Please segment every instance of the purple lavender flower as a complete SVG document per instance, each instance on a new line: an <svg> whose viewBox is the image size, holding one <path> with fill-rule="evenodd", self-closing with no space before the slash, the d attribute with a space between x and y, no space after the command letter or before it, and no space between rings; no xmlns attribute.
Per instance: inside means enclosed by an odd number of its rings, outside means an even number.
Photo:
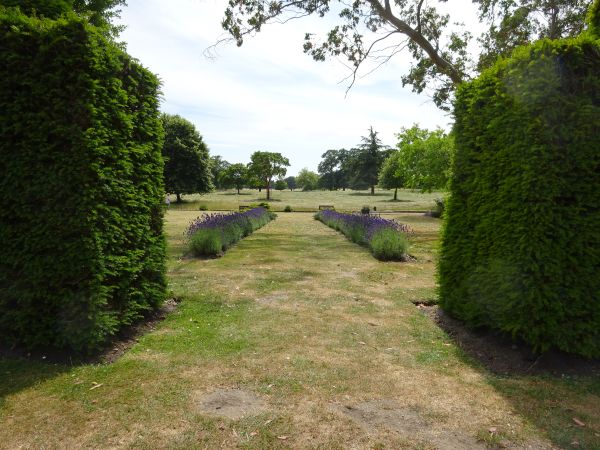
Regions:
<svg viewBox="0 0 600 450"><path fill-rule="evenodd" d="M188 237L202 229L222 229L233 224L234 224L244 227L245 223L250 219L254 219L259 220L269 212L263 207L258 207L243 212L223 213L216 213L206 214L195 219L188 227L185 233Z"/></svg>
<svg viewBox="0 0 600 450"><path fill-rule="evenodd" d="M352 241L359 244L369 246L374 251L372 243L376 240L375 237L379 236L377 246L381 246L381 239L382 233L407 234L412 232L410 228L406 225L394 220L385 219L380 217L361 214L352 214L342 213L331 210L324 210L316 214L315 217L327 225L343 233ZM402 241L406 241L403 237Z"/></svg>

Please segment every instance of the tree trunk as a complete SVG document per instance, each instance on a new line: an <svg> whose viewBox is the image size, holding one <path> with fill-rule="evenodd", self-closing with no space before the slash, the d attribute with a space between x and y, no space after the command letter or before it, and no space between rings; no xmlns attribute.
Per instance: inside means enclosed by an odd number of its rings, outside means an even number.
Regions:
<svg viewBox="0 0 600 450"><path fill-rule="evenodd" d="M371 195L375 195L375 186L373 186L375 185L371 186Z"/></svg>
<svg viewBox="0 0 600 450"><path fill-rule="evenodd" d="M237 190L237 194L240 195L240 189L238 186Z"/></svg>
<svg viewBox="0 0 600 450"><path fill-rule="evenodd" d="M270 188L268 185L266 188L267 196L266 198L268 202L269 199L270 201Z"/></svg>
<svg viewBox="0 0 600 450"><path fill-rule="evenodd" d="M262 193L262 187L260 187L258 189L260 194L261 191Z"/></svg>
<svg viewBox="0 0 600 450"><path fill-rule="evenodd" d="M393 200L396 201L397 201L397 194L398 188L395 188L394 196Z"/></svg>
<svg viewBox="0 0 600 450"><path fill-rule="evenodd" d="M178 203L182 203L181 195L180 193L176 193L176 202Z"/></svg>

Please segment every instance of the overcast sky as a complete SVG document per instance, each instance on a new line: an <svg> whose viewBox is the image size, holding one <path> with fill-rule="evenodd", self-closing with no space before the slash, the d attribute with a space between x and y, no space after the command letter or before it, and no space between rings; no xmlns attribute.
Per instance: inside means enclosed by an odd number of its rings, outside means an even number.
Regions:
<svg viewBox="0 0 600 450"><path fill-rule="evenodd" d="M315 172L322 153L328 149L349 148L357 145L372 125L386 145L394 145L401 127L410 127L414 122L425 128L448 128L452 118L436 108L426 95L417 95L402 87L400 76L406 72L409 58L400 56L371 74L358 80L346 96L347 82L341 81L350 73L341 61L315 62L301 51L305 32L323 33L330 28L331 21L311 17L287 23L266 26L259 34L246 40L240 49L233 43L218 45L216 58L208 59L204 51L224 35L220 25L227 2L214 0L128 0L128 6L122 9L121 22L127 26L121 37L127 44L127 51L161 78L164 97L161 109L167 113L178 114L194 123L208 145L212 155L221 155L226 161L248 163L252 152L257 150L279 152L290 159L289 175L296 175L304 166ZM474 9L467 0L454 0L451 6L462 11L460 19L475 26Z"/></svg>

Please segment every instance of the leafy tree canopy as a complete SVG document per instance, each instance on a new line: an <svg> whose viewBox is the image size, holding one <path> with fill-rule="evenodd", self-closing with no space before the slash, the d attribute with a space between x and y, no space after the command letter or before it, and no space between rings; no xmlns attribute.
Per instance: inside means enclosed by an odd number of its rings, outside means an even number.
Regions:
<svg viewBox="0 0 600 450"><path fill-rule="evenodd" d="M249 165L249 171L252 177L260 181L267 191L267 200L270 200L270 191L271 183L274 177L284 177L287 171L286 167L290 166L289 160L280 153L258 151L251 154L251 161Z"/></svg>
<svg viewBox="0 0 600 450"><path fill-rule="evenodd" d="M317 173L308 170L308 168L303 168L299 173L297 177L296 176L296 181L297 185L305 191L309 191L317 189L319 180L319 177Z"/></svg>
<svg viewBox="0 0 600 450"><path fill-rule="evenodd" d="M213 188L212 177L210 170L209 151L195 127L191 122L177 115L163 114L161 117L165 134L165 139L163 148L165 187L167 193L177 194L177 201L181 202L181 194L204 193L210 192Z"/></svg>
<svg viewBox="0 0 600 450"><path fill-rule="evenodd" d="M427 191L446 188L450 174L450 168L454 145L453 139L442 130L438 129L434 131L419 128L417 124L408 129L404 128L397 136L399 140L397 147L399 151L390 158L389 164L397 170L393 173L388 173L389 177L386 181L391 181L395 178L403 181L404 186L413 189L421 189Z"/></svg>
<svg viewBox="0 0 600 450"><path fill-rule="evenodd" d="M291 190L295 189L297 186L296 179L294 176L290 176L286 178L283 180L287 183L287 187Z"/></svg>
<svg viewBox="0 0 600 450"><path fill-rule="evenodd" d="M404 50L413 58L409 72L401 75L402 85L411 85L414 92L432 91L433 100L440 107L448 110L448 101L456 86L473 75L478 62L479 69L491 64L498 55L505 55L518 45L543 37L557 38L577 35L583 26L585 13L592 0L475 0L481 18L489 24L489 30L481 39L482 52L480 56L469 54L468 47L472 34L460 24L460 11L453 17L440 11L434 2L419 0L356 0L352 2L336 0L230 0L221 25L241 47L245 37L260 31L264 25L275 22L284 23L289 20L307 16L332 17L336 23L321 41L310 31L305 35L304 51L319 62L329 57L345 57L352 68L350 87L354 83L359 67L366 65L365 71L371 71Z"/></svg>
<svg viewBox="0 0 600 450"><path fill-rule="evenodd" d="M227 188L232 187L236 188L239 195L241 189L247 184L248 180L248 169L246 165L241 163L237 163L228 165L223 171L222 175L220 177L220 181L222 186Z"/></svg>
<svg viewBox="0 0 600 450"><path fill-rule="evenodd" d="M322 160L318 166L318 171L321 176L319 182L320 186L327 189L334 190L341 188L344 189L348 186L348 176L346 170L346 164L350 154L349 150L343 149L337 150L327 150L322 156Z"/></svg>
<svg viewBox="0 0 600 450"><path fill-rule="evenodd" d="M284 179L278 179L275 183L274 187L275 187L276 190L281 191L282 191L288 188L288 185Z"/></svg>
<svg viewBox="0 0 600 450"><path fill-rule="evenodd" d="M210 167L212 175L215 188L220 189L224 189L232 186L223 179L225 175L226 171L231 165L231 164L218 155L210 156L210 161L211 165Z"/></svg>
<svg viewBox="0 0 600 450"><path fill-rule="evenodd" d="M400 152L396 151L389 156L384 162L380 173L379 174L379 186L385 189L394 189L394 196L393 200L397 200L397 192L398 188L403 187L405 182L403 172L400 165Z"/></svg>
<svg viewBox="0 0 600 450"><path fill-rule="evenodd" d="M488 67L494 63L498 56L508 56L516 47L530 43L541 38L557 39L578 36L584 28L586 15L592 0L530 0L517 2L513 0L473 0L478 5L480 19L491 24L489 29L479 40L482 47L482 52L479 56L478 65L479 70Z"/></svg>

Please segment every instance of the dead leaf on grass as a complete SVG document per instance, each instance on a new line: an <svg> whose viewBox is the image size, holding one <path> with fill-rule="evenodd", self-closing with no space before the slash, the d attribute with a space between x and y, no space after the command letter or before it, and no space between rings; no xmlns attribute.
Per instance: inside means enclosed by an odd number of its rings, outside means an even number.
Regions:
<svg viewBox="0 0 600 450"><path fill-rule="evenodd" d="M281 440L286 440L290 437L286 436L278 436L278 439Z"/></svg>
<svg viewBox="0 0 600 450"><path fill-rule="evenodd" d="M585 423L580 420L576 418L572 418L573 422L578 426L583 427L585 427Z"/></svg>
<svg viewBox="0 0 600 450"><path fill-rule="evenodd" d="M100 383L99 384L95 382L93 382L94 385L89 389L92 390L93 390L102 386L104 384Z"/></svg>

